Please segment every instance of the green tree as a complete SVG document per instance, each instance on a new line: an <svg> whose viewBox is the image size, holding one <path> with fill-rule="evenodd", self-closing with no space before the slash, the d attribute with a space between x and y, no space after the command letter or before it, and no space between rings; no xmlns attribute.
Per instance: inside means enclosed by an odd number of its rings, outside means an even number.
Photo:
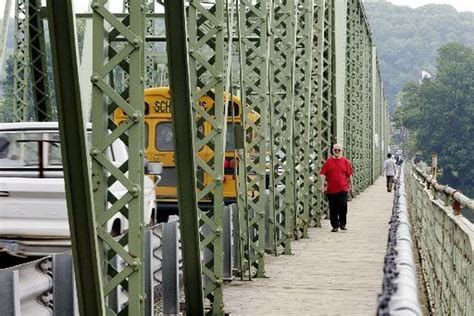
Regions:
<svg viewBox="0 0 474 316"><path fill-rule="evenodd" d="M421 84L413 83L407 83L404 87L402 94L402 106L398 108L394 116L396 121L403 122L403 126L414 132L416 136L416 146L422 153L424 159L428 161L433 152L437 153L439 162L444 172L442 182L464 191L467 195L474 196L474 67L474 48L458 43L450 43L443 46L438 50L437 65L437 76L433 79L425 79Z"/></svg>

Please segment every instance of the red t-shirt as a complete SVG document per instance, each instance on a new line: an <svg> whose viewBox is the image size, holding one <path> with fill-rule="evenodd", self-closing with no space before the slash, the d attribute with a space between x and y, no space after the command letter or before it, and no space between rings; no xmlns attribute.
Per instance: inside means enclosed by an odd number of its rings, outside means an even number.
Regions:
<svg viewBox="0 0 474 316"><path fill-rule="evenodd" d="M348 159L342 157L339 159L333 158L335 157L330 157L324 164L321 170L320 174L326 176L327 186L327 193L330 194L342 192L349 192L350 186L349 181L349 177L353 174L351 165Z"/></svg>

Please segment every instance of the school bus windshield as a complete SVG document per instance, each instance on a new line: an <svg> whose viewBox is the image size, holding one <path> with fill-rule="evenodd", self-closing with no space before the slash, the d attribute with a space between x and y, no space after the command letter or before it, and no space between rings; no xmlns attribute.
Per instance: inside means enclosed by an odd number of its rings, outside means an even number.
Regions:
<svg viewBox="0 0 474 316"><path fill-rule="evenodd" d="M159 151L174 151L173 135L172 122L161 122L156 125L155 136L156 134L155 141L155 148ZM231 151L235 150L234 129L234 123L227 123L226 140L226 151Z"/></svg>

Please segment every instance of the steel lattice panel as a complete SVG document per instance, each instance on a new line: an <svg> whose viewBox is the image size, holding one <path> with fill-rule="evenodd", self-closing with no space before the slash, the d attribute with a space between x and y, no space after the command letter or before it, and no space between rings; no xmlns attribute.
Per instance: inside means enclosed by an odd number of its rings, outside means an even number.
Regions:
<svg viewBox="0 0 474 316"><path fill-rule="evenodd" d="M30 65L29 34L28 28L29 20L29 0L17 0L15 10L16 15L15 24L15 38L16 44L14 54L14 121L27 121L31 116L29 106Z"/></svg>
<svg viewBox="0 0 474 316"><path fill-rule="evenodd" d="M242 265L242 273L250 269L249 276L264 277L265 220L265 214L266 194L265 185L267 146L266 139L266 132L268 124L268 80L267 76L268 66L267 46L268 42L267 31L267 0L258 1L242 0L239 9L241 57L242 87L242 104L244 109L245 149L246 156L245 177L246 186L240 190L239 196L246 196L246 206L244 212L241 216L245 222L242 226L240 239L244 249L244 257L245 261ZM256 120L252 120L247 114L253 112L259 116ZM252 153L251 157L246 153Z"/></svg>
<svg viewBox="0 0 474 316"><path fill-rule="evenodd" d="M314 15L314 31L312 85L311 127L310 145L311 159L310 165L311 169L310 173L314 179L311 183L310 190L310 226L321 226L321 219L327 208L327 203L319 190L320 184L319 172L323 163L327 158L329 153L332 140L332 101L331 97L332 81L332 32L331 28L332 22L332 12L331 1L326 1L323 0L315 2Z"/></svg>
<svg viewBox="0 0 474 316"><path fill-rule="evenodd" d="M274 218L275 230L274 235L275 241L274 250L278 254L283 247L283 254L291 254L291 241L293 234L295 215L294 166L293 139L294 135L293 131L294 115L293 107L294 97L294 54L296 41L295 18L295 3L291 1L273 1L271 29L273 35L270 50L271 54L270 63L270 104L272 157L271 170L272 174L271 199L271 205L274 209Z"/></svg>
<svg viewBox="0 0 474 316"><path fill-rule="evenodd" d="M299 1L297 6L298 12L295 57L295 69L294 124L294 148L295 170L295 187L296 209L295 238L303 238L307 237L307 231L310 220L310 188L311 184L310 175L315 173L310 173L310 134L316 126L310 126L311 104L311 83L313 36L313 12L314 8L312 0L307 0L303 1Z"/></svg>
<svg viewBox="0 0 474 316"><path fill-rule="evenodd" d="M202 267L204 284L204 296L209 300L213 313L220 313L223 309L223 296L222 292L223 280L223 249L222 226L222 210L224 206L222 180L224 173L223 161L224 157L224 136L223 129L225 128L224 109L224 4L221 0L213 4L195 0L190 2L188 14L189 57L192 101L196 127L195 133L196 137L195 146L196 153L205 149L210 151L208 158L196 154L197 188L197 203L211 203L211 208L209 212L200 211L200 220L201 234L200 239L202 251L209 253L205 257ZM214 106L206 108L200 104L199 100L206 95L210 96L214 101ZM210 131L204 135L203 128L207 123Z"/></svg>
<svg viewBox="0 0 474 316"><path fill-rule="evenodd" d="M130 13L120 20L108 10L106 1L102 0L93 4L93 23L94 27L93 52L94 60L92 80L93 84L92 111L93 116L92 165L92 178L100 254L106 265L103 269L103 293L106 298L108 313L144 313L144 291L143 246L144 240L143 197L144 121L143 123L144 75L144 30L145 12L138 1L131 1L130 6ZM113 164L107 154L113 143L120 140L125 144L129 158L119 165ZM116 215L123 216L128 223L128 230L118 238L113 237L107 227L107 223ZM104 60L103 52L120 36L126 40ZM113 112L120 108L128 116L128 120L117 126L113 120ZM114 296L121 291L127 293L127 303L120 306L113 306ZM111 193L110 188L115 184L121 184L126 192L123 196L118 197ZM114 73L119 71L125 74L120 86L113 84ZM123 264L117 267L118 260L123 260Z"/></svg>

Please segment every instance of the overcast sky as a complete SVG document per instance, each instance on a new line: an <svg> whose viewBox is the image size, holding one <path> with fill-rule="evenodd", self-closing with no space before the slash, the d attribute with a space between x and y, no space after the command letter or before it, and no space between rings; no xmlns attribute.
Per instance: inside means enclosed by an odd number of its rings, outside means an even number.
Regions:
<svg viewBox="0 0 474 316"><path fill-rule="evenodd" d="M387 0L390 2L397 5L404 5L409 6L415 8L423 5L430 4L449 4L456 8L459 11L470 11L474 12L474 0ZM78 12L82 12L86 10L89 0L73 0L76 5L76 9ZM120 3L122 3L122 0L109 0L109 3L115 3L114 8L121 9Z"/></svg>
<svg viewBox="0 0 474 316"><path fill-rule="evenodd" d="M459 11L470 11L474 12L474 0L387 0L390 2L397 5L402 5L409 6L413 8L428 4L448 4L453 6Z"/></svg>

